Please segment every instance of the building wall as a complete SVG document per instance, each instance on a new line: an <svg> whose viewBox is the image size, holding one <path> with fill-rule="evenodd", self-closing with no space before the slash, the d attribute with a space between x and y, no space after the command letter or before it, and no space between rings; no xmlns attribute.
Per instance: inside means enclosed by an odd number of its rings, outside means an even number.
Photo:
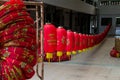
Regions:
<svg viewBox="0 0 120 80"><path fill-rule="evenodd" d="M92 1L90 6L90 3L86 3L87 1L90 2L89 0L82 0L84 1L80 0L43 0L45 4L45 23L48 22L54 23L55 25L60 26L58 25L64 26L64 28L73 30L74 31L82 33L89 34L90 32L90 19L91 15L94 16L92 15L96 15L96 10L95 5L94 7ZM42 1L40 0L34 0L37 1Z"/></svg>
<svg viewBox="0 0 120 80"><path fill-rule="evenodd" d="M120 5L112 4L107 4L103 5L100 5L98 6L99 10L99 32L102 32L105 28L105 26L102 26L101 23L101 19L104 18L112 18L112 26L110 30L109 35L115 35L116 27L116 17L120 17Z"/></svg>
<svg viewBox="0 0 120 80"><path fill-rule="evenodd" d="M108 34L111 35L115 35L115 21L116 23L115 16L114 15L104 14L103 16L103 14L99 16L99 33L103 32L103 30L107 27L102 25L101 24L101 19L104 18L112 18L112 25L110 30Z"/></svg>
<svg viewBox="0 0 120 80"><path fill-rule="evenodd" d="M80 12L94 15L95 13L95 7L84 2L80 0L44 0L44 3L56 6L69 9ZM37 0L35 1L39 1L41 0Z"/></svg>
<svg viewBox="0 0 120 80"><path fill-rule="evenodd" d="M113 15L120 14L120 5L109 5L111 6L107 5L109 6L101 6L99 7L100 13L101 14L108 14Z"/></svg>

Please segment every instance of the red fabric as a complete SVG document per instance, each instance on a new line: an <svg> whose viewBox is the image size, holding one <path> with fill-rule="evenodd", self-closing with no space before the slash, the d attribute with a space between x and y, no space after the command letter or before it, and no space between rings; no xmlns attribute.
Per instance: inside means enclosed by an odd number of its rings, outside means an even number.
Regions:
<svg viewBox="0 0 120 80"><path fill-rule="evenodd" d="M34 22L33 20L30 16L28 12L26 12L24 4L21 0L11 0L0 6L0 23L1 21L0 28L0 47L0 57L1 61L0 66L2 70L2 72L0 72L0 78L3 80L25 80L30 78L34 75L35 71L34 71L33 67L36 63L36 33L34 25L33 26Z"/></svg>
<svg viewBox="0 0 120 80"><path fill-rule="evenodd" d="M5 15L6 15L11 12L13 11L20 10L26 10L26 7L25 7L23 2L21 2L23 1L19 2L19 4L15 2L13 4L13 1L9 1L7 2L1 6L0 7L0 18Z"/></svg>
<svg viewBox="0 0 120 80"><path fill-rule="evenodd" d="M22 31L28 33L36 35L35 32L35 30L31 27L33 26L25 24L19 23L23 25L16 25L14 24L8 28L4 30L0 31L0 36L1 34L0 39L3 37L13 34L13 32L16 33L19 31L22 32Z"/></svg>

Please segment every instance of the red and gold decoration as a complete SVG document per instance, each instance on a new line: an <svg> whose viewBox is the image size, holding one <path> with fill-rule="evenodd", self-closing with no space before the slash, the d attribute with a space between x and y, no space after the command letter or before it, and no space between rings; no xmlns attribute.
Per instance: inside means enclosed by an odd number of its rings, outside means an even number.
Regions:
<svg viewBox="0 0 120 80"><path fill-rule="evenodd" d="M56 28L53 24L49 23L46 23L44 26L44 45L45 59L47 59L50 63L51 59L52 61L53 55L56 51L57 43L57 35Z"/></svg>
<svg viewBox="0 0 120 80"><path fill-rule="evenodd" d="M71 30L67 30L67 39L66 43L67 41L66 46L66 54L69 58L70 60L72 52L73 51L74 41L74 34Z"/></svg>
<svg viewBox="0 0 120 80"><path fill-rule="evenodd" d="M0 41L0 72L1 70L0 75L0 79L5 80L25 80L30 78L34 75L35 71L34 71L33 67L36 63L36 33L34 25L34 21L33 20L30 16L30 15L26 10L26 8L22 0L11 0L7 2L0 6Z"/></svg>
<svg viewBox="0 0 120 80"><path fill-rule="evenodd" d="M60 25L57 29L57 57L59 58L59 62L61 60L61 56L65 54L62 54L65 52L66 48L66 41L67 33L65 29L61 26Z"/></svg>
<svg viewBox="0 0 120 80"><path fill-rule="evenodd" d="M76 32L72 32L74 33L74 37L72 38L74 38L74 42L72 54L77 54L77 47L78 43L77 45L78 39L78 37Z"/></svg>
<svg viewBox="0 0 120 80"><path fill-rule="evenodd" d="M81 53L83 50L83 36L80 32L79 35L79 51L77 52Z"/></svg>

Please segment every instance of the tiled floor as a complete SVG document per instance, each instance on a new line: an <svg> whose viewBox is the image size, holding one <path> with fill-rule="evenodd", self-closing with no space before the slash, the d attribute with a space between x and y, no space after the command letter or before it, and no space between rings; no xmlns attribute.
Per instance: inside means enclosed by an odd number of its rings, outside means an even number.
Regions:
<svg viewBox="0 0 120 80"><path fill-rule="evenodd" d="M120 80L120 59L118 58L114 58L110 57L109 53L110 51L113 47L115 43L114 42L114 38L108 37L110 38L106 38L102 43L95 47L91 50L86 51L88 52L83 52L83 53L72 56L72 60L70 61L61 62L55 63L45 63L45 65L44 70L45 68L44 75L44 80ZM29 80L40 80L36 75L31 79Z"/></svg>

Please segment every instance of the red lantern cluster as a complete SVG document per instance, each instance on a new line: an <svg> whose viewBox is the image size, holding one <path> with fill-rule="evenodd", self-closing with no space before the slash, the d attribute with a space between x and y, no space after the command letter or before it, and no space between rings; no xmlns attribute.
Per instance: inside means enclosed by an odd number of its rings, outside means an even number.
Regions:
<svg viewBox="0 0 120 80"><path fill-rule="evenodd" d="M94 35L83 34L75 32L73 32L69 30L66 31L63 27L58 27L56 30L55 25L53 29L52 25L53 26L52 24L48 24L44 26L44 46L45 54L48 54L45 56L47 56L45 60L54 61L59 61L70 60L72 54L76 54L87 50L90 49L98 44L104 39L108 32L110 28L110 25L108 25L104 31L102 33ZM54 41L54 45L47 45L51 43L48 42L49 39L53 39L52 42ZM55 36L53 37L52 35L52 38L48 37L50 36L47 36L51 34ZM49 27L48 31L47 29L46 31L47 27ZM49 56L47 55L51 55ZM52 58L51 56L52 55Z"/></svg>
<svg viewBox="0 0 120 80"><path fill-rule="evenodd" d="M24 3L20 0L9 0L9 1L5 3L1 6L0 7L0 36L1 34L0 41L1 45L0 46L0 79L5 80L25 80L30 78L34 75L35 71L34 71L33 67L36 63L36 33L34 25L33 26L34 22L32 18L31 18L29 13L26 10Z"/></svg>

